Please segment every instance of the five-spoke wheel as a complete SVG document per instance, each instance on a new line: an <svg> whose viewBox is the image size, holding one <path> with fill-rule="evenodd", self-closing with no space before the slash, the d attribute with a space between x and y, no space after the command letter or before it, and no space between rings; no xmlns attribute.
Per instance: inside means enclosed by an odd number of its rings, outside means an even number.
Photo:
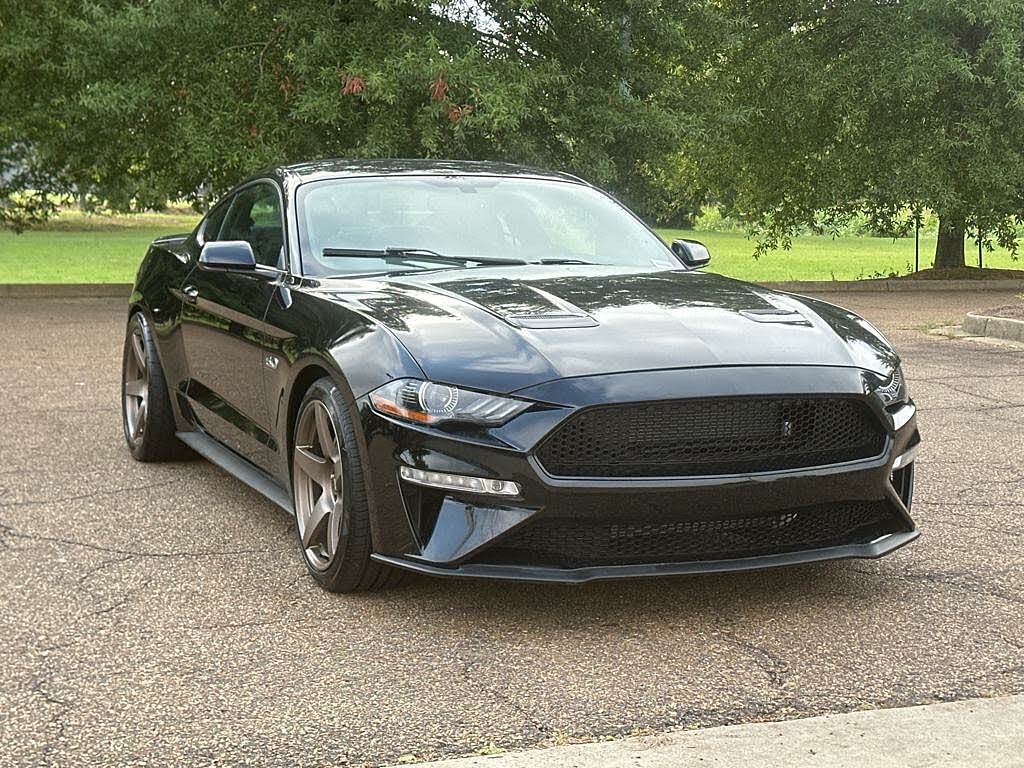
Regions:
<svg viewBox="0 0 1024 768"><path fill-rule="evenodd" d="M130 318L126 331L122 368L122 411L124 434L132 455L139 461L160 461L187 458L192 454L175 436L176 426L168 390L147 317L141 312L136 312Z"/></svg>
<svg viewBox="0 0 1024 768"><path fill-rule="evenodd" d="M123 402L126 435L130 443L138 443L142 438L145 427L149 394L149 379L147 358L143 336L143 326L135 322L129 329L124 363Z"/></svg>
<svg viewBox="0 0 1024 768"><path fill-rule="evenodd" d="M324 377L313 383L305 393L297 409L293 428L291 453L293 498L297 532L304 559L312 576L329 591L346 592L375 589L397 584L405 573L373 560L370 508L366 492L366 480L355 430L345 399L332 379Z"/></svg>
<svg viewBox="0 0 1024 768"><path fill-rule="evenodd" d="M322 401L313 399L307 403L298 416L293 454L295 505L296 520L302 544L311 567L322 571L329 567L338 550L344 519L344 479L342 451L326 406Z"/></svg>

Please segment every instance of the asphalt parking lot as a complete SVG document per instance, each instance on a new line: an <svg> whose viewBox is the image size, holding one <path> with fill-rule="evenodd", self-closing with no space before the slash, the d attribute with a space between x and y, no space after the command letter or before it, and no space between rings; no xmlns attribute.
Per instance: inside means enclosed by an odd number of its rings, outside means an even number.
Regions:
<svg viewBox="0 0 1024 768"><path fill-rule="evenodd" d="M919 463L915 512L922 539L889 557L751 573L564 587L420 579L392 592L354 596L325 595L304 573L290 517L205 461L146 466L131 461L121 434L118 398L124 304L114 300L0 299L0 766L141 764L376 765L412 755L423 758L607 737L667 728L789 717L1024 692L1024 349L930 336L923 327L959 321L967 310L1008 303L1010 292L825 295L881 325L902 354L925 441Z"/></svg>

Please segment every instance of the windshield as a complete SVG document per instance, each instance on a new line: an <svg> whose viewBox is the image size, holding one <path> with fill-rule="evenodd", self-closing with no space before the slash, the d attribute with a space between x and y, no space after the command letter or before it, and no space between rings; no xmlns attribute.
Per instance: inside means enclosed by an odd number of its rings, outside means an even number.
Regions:
<svg viewBox="0 0 1024 768"><path fill-rule="evenodd" d="M304 274L315 276L459 267L458 259L465 259L464 267L497 259L505 263L580 262L612 266L680 267L670 249L633 215L607 195L579 183L512 177L468 176L405 176L334 179L303 184L297 194L299 229ZM408 251L403 259L384 258L385 252Z"/></svg>

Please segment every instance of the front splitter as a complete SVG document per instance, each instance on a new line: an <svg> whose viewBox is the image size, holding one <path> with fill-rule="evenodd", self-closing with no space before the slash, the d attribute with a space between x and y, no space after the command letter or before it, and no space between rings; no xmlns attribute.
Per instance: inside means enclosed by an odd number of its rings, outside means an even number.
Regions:
<svg viewBox="0 0 1024 768"><path fill-rule="evenodd" d="M865 544L856 544L743 558L666 563L604 566L566 569L534 566L481 564L472 563L446 567L408 558L373 554L371 559L402 569L433 576L472 578L550 583L568 583L575 584L601 580L654 577L754 570L824 561L856 558L869 559L881 557L915 540L920 532L916 530L892 533Z"/></svg>

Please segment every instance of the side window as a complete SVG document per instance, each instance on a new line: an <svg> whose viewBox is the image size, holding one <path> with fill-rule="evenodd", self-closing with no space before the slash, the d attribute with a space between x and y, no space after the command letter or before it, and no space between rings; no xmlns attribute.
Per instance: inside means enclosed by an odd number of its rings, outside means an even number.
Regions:
<svg viewBox="0 0 1024 768"><path fill-rule="evenodd" d="M276 190L272 185L261 183L249 187L238 193L231 202L219 234L218 240L243 240L250 243L258 264L283 268L283 231L279 198Z"/></svg>
<svg viewBox="0 0 1024 768"><path fill-rule="evenodd" d="M202 235L202 242L211 242L220 239L218 236L226 214L230 206L230 201L227 201L215 207L207 216L203 224Z"/></svg>

